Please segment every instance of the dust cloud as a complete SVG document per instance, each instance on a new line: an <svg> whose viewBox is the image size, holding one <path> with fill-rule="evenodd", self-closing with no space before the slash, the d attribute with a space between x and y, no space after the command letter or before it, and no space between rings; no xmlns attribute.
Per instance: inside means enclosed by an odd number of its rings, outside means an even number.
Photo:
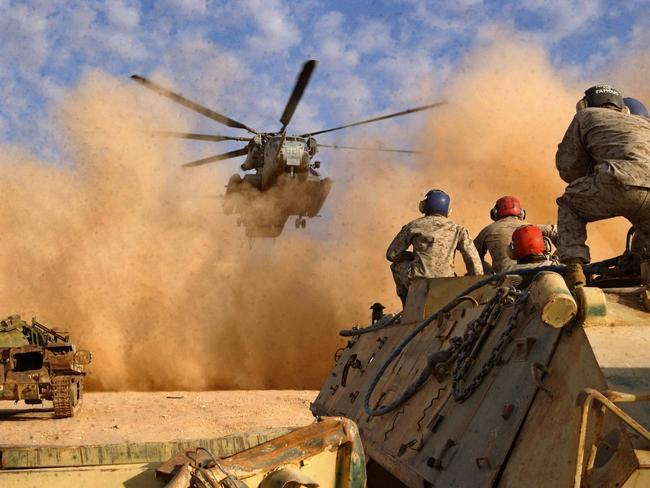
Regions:
<svg viewBox="0 0 650 488"><path fill-rule="evenodd" d="M15 311L69 331L79 345L94 352L89 381L91 388L107 390L273 388L318 388L333 363L334 350L341 345L336 330L358 323L367 324L370 304L378 299L394 310L398 303L384 253L389 241L405 222L418 216L417 201L431 187L445 188L453 197L454 217L475 233L488 222L488 210L501 194L519 194L533 222L552 222L556 219L554 199L564 188L554 169L553 156L582 87L568 82L552 68L543 49L498 35L480 42L445 89L448 105L432 113L423 135L423 146L431 155L411 165L400 165L383 156L354 154L355 164L328 165L329 154L321 154L325 172L336 181L324 209L328 218L311 220L312 232L296 231L290 219L280 239L248 241L235 218L223 215L218 195L236 165L230 163L183 172L177 164L187 158L182 145L148 136L150 127L178 130L177 107L142 96L142 89L97 72L86 75L65 102L57 120L66 136L67 166L48 164L15 147L4 147L0 154L0 174L5 195L0 210L0 265L4 278L0 285L0 308L8 314ZM619 237L608 243L602 231L594 244L594 257L618 252Z"/></svg>
<svg viewBox="0 0 650 488"><path fill-rule="evenodd" d="M303 234L289 231L287 239L249 243L232 218L221 215L221 201L216 197L227 177L214 170L179 171L180 150L173 142L149 137L148 129L155 120L157 128L172 118L165 109L139 97L140 88L127 86L101 73L88 75L68 98L59 118L67 136L71 164L64 167L41 163L16 148L4 148L1 167L5 202L0 208L0 219L5 229L0 247L0 263L5 278L0 286L2 310L32 315L72 333L76 342L94 353L90 387L104 389L317 388L332 360L338 341L335 329L349 325L349 310L365 310L367 299L330 284L339 283L335 251Z"/></svg>
<svg viewBox="0 0 650 488"><path fill-rule="evenodd" d="M423 162L430 184L448 189L454 201L454 217L468 227L473 236L489 221L489 210L501 195L515 195L519 197L531 223L555 223L557 219L556 198L561 195L566 185L559 177L555 168L555 152L575 112L575 105L585 88L596 82L577 80L553 67L545 50L538 45L519 38L516 32L496 28L484 34L444 93L449 104L432 113L422 144L432 156ZM622 219L589 224L589 242L593 261L622 253L628 223Z"/></svg>

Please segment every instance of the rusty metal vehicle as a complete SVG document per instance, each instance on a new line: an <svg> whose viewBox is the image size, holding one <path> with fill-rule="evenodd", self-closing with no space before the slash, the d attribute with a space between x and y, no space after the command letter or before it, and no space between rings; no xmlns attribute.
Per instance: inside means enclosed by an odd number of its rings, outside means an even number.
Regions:
<svg viewBox="0 0 650 488"><path fill-rule="evenodd" d="M343 418L326 418L305 427L293 430L280 428L232 435L220 438L162 442L112 444L93 446L46 446L40 447L0 446L0 486L7 487L112 487L117 486L187 488L193 487L243 488L308 487L335 488L365 488L365 458L359 434L354 422Z"/></svg>
<svg viewBox="0 0 650 488"><path fill-rule="evenodd" d="M367 457L368 487L553 487L620 486L628 488L650 485L650 263L643 263L631 272L620 265L625 260L613 260L589 267L589 284L570 294L561 275L563 267L549 267L487 277L466 277L417 280L411 285L403 312L384 316L369 326L340 332L350 340L337 354L334 368L311 408L314 415L339 415L354 420L359 428Z"/></svg>
<svg viewBox="0 0 650 488"><path fill-rule="evenodd" d="M22 400L27 404L42 404L45 399L53 402L54 416L58 418L71 417L80 406L83 393L84 365L91 362L91 354L87 351L77 350L67 336L47 327L33 319L30 325L18 315L13 315L0 321L0 400L12 400L16 402Z"/></svg>

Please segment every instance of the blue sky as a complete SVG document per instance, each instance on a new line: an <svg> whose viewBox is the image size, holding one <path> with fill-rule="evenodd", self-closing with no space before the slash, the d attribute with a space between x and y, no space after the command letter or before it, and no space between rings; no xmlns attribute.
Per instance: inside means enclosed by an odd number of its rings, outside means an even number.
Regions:
<svg viewBox="0 0 650 488"><path fill-rule="evenodd" d="M291 126L299 133L439 99L446 81L483 30L494 24L506 25L545 47L556 67L574 70L588 78L636 46L648 44L645 29L650 19L648 0L634 0L614 2L579 0L520 1L440 0L359 0L337 1L297 0L235 0L87 1L81 2L0 0L0 142L18 144L53 162L60 158L59 135L52 115L68 91L90 70L100 69L126 81L132 73L165 77L182 93L259 129L274 130L302 61L313 57L321 62ZM196 119L197 129L219 131L220 127ZM334 134L321 142L338 142Z"/></svg>

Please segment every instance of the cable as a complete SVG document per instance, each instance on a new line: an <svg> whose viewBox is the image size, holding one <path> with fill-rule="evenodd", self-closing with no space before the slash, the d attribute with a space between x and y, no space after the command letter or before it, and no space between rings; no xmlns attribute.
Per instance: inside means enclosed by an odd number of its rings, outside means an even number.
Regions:
<svg viewBox="0 0 650 488"><path fill-rule="evenodd" d="M424 383L423 374L418 377L396 400L387 405L376 408L370 408L370 402L371 396L386 370L395 359L411 341L417 335L441 315L450 311L456 306L459 300L463 300L466 295L490 283L501 279L508 275L531 276L543 271L561 272L565 270L565 265L553 265L519 270L507 271L495 274L477 282L466 289L444 306L419 323L403 341L393 349L381 366L370 384L364 399L364 409L367 415L372 416L382 415L393 410L413 395Z"/></svg>
<svg viewBox="0 0 650 488"><path fill-rule="evenodd" d="M341 330L338 334L344 337L356 336L380 330L391 325L401 318L403 312L399 312L391 317L385 317L386 320L381 319L374 324L370 326L361 329L357 328L350 329L346 330Z"/></svg>

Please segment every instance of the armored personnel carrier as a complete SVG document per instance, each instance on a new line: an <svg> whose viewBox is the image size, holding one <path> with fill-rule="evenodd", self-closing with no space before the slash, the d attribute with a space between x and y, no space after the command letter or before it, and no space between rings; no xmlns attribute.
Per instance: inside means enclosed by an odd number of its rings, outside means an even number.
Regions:
<svg viewBox="0 0 650 488"><path fill-rule="evenodd" d="M13 315L0 321L0 400L23 401L27 404L42 404L43 400L53 401L54 416L58 418L73 416L80 405L83 393L84 365L89 364L92 358L88 351L76 350L75 346L69 341L69 337L47 327L33 319L30 325L18 315Z"/></svg>
<svg viewBox="0 0 650 488"><path fill-rule="evenodd" d="M337 354L335 366L311 408L315 416L340 415L357 422L366 453L369 487L521 487L650 486L650 431L650 264L637 262L632 272L622 266L630 260L618 259L591 266L589 284L570 294L562 277L563 267L548 267L486 277L462 277L414 281L402 313L384 316L369 326L340 332L350 340Z"/></svg>

